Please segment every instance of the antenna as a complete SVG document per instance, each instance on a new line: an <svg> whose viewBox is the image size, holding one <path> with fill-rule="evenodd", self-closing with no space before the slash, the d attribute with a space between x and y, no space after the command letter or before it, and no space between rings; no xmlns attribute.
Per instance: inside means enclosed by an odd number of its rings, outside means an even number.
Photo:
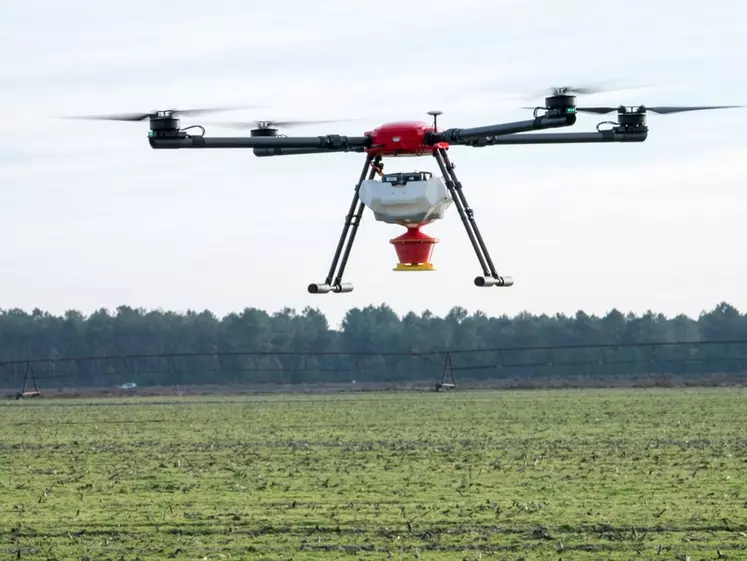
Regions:
<svg viewBox="0 0 747 561"><path fill-rule="evenodd" d="M437 119L438 115L444 114L440 111L436 110L431 110L433 111L428 111L428 113L426 114L433 116L433 123L434 131L437 132Z"/></svg>

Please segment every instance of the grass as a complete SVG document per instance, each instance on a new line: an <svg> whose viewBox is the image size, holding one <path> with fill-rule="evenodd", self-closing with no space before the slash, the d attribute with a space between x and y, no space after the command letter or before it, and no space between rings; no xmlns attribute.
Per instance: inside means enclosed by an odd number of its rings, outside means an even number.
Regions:
<svg viewBox="0 0 747 561"><path fill-rule="evenodd" d="M0 405L0 559L278 559L552 559L747 559L747 437L743 406L747 390L610 390L289 395L210 398L138 398L9 402Z"/></svg>

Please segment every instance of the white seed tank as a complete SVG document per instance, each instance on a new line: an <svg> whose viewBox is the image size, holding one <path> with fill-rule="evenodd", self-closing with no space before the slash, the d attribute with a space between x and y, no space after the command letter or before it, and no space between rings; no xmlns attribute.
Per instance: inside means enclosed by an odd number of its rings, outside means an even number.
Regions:
<svg viewBox="0 0 747 561"><path fill-rule="evenodd" d="M380 179L364 180L359 191L360 200L374 213L375 220L391 224L425 224L432 221L442 219L446 210L453 201L442 177L433 177L430 172L386 173Z"/></svg>

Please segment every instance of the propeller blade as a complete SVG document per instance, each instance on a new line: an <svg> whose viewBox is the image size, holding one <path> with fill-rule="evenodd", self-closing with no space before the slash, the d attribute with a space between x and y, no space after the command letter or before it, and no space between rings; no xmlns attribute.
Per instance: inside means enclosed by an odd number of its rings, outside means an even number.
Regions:
<svg viewBox="0 0 747 561"><path fill-rule="evenodd" d="M523 96L524 99L535 99L539 97L547 98L545 97L564 95L589 95L601 93L609 93L625 91L633 89L640 89L646 86L605 85L597 84L599 85L564 86L560 86L548 88L535 92L529 96ZM617 107L609 109L610 111L618 109ZM608 111L601 111L602 108L597 108L602 112L610 112Z"/></svg>
<svg viewBox="0 0 747 561"><path fill-rule="evenodd" d="M744 106L730 105L732 106L667 106L645 107L646 110L652 112L660 114L668 114L682 112L704 110L735 108L739 108Z"/></svg>
<svg viewBox="0 0 747 561"><path fill-rule="evenodd" d="M717 109L734 108L743 107L741 106L656 106L654 107L640 106L648 112L663 114L667 114L690 111ZM604 114L618 111L619 106L617 107L577 107L576 111L581 112ZM632 110L636 110L638 106L631 106Z"/></svg>
<svg viewBox="0 0 747 561"><path fill-rule="evenodd" d="M71 116L63 117L64 119L85 120L100 120L123 121L142 121L147 119L152 114L148 113L126 113L124 114L102 115L78 116Z"/></svg>
<svg viewBox="0 0 747 561"><path fill-rule="evenodd" d="M600 114L604 114L614 112L618 110L619 105L618 107L576 107L576 111L580 112L584 112Z"/></svg>
<svg viewBox="0 0 747 561"><path fill-rule="evenodd" d="M215 123L218 125L232 128L245 129L249 128L254 129L261 127L291 127L315 124L325 124L349 121L353 121L355 119L335 119L333 120L265 120L245 121L225 122Z"/></svg>
<svg viewBox="0 0 747 561"><path fill-rule="evenodd" d="M610 85L606 86L600 85L558 86L543 89L530 94L531 98L561 95L590 95L600 93L608 93L633 89L637 89L643 86L621 86L623 85L614 86Z"/></svg>
<svg viewBox="0 0 747 561"><path fill-rule="evenodd" d="M593 113L602 114L609 113L615 111L617 111L618 107L576 107L576 111ZM525 106L521 109L528 109L532 110L536 108L536 106L532 107ZM543 105L538 107L543 108Z"/></svg>
<svg viewBox="0 0 747 561"><path fill-rule="evenodd" d="M156 116L159 111L150 111L152 112L129 113L120 114L102 115L75 116L63 117L67 119L90 120L135 121L143 121ZM197 109L173 109L159 110L171 112L173 116L188 115L200 115L212 113L248 109L255 109L258 107L252 106L232 106L230 107L196 108Z"/></svg>
<svg viewBox="0 0 747 561"><path fill-rule="evenodd" d="M552 95L576 94L585 95L589 95L606 91L605 89L599 86L583 86L579 87L571 86L562 86L560 87L553 87L549 89Z"/></svg>

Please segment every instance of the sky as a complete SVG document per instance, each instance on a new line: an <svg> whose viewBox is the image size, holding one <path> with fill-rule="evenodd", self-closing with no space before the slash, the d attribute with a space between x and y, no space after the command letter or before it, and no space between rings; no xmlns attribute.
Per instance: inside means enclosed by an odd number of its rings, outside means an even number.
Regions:
<svg viewBox="0 0 747 561"><path fill-rule="evenodd" d="M152 150L147 143L147 124L64 120L60 116L228 105L252 106L244 111L183 119L182 125L202 124L210 135L243 134L212 123L228 120L287 119L353 119L335 124L306 126L281 131L288 135L359 134L392 120L429 120L427 110L439 109L441 128L476 126L531 118L521 106L541 104L545 88L561 85L603 85L612 91L579 97L579 105L739 105L747 102L747 4L737 0L632 2L500 0L350 2L341 0L250 2L237 0L96 2L39 0L7 0L0 5L0 211L0 308L91 311L123 305L180 311L209 309L220 316L252 306L269 311L318 307L335 327L350 308L387 303L399 314L429 310L442 316L455 306L492 315L623 311L697 315L725 301L747 312L747 263L744 256L747 204L747 108L648 117L649 137L643 144L453 147L449 153L499 273L515 279L511 288L476 288L472 280L481 270L455 208L423 231L440 239L432 257L437 272L395 273L396 253L389 241L405 230L376 221L367 209L344 277L356 287L350 294L309 295L305 286L325 279L364 158L360 153L256 159L250 150ZM438 170L434 159L387 159L386 171ZM580 115L573 131L590 131L609 116Z"/></svg>

